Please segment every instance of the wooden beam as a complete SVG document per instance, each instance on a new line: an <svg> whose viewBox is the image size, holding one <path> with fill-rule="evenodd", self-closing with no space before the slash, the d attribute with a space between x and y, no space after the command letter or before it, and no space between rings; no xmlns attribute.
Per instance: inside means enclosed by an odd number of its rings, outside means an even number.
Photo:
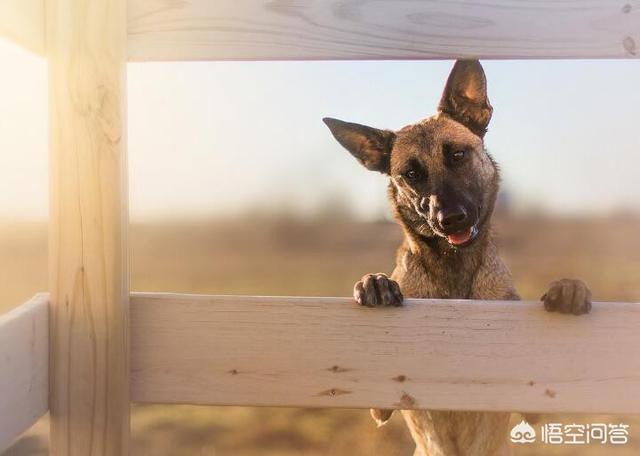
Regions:
<svg viewBox="0 0 640 456"><path fill-rule="evenodd" d="M129 60L134 61L175 60L277 60L360 59L441 59L472 57L492 59L513 58L616 58L637 57L640 52L640 2L636 0L617 2L606 0L535 1L507 0L476 1L392 0L366 1L355 0L337 1L316 0L265 2L253 0L194 0L186 2L167 2L163 0L129 0Z"/></svg>
<svg viewBox="0 0 640 456"><path fill-rule="evenodd" d="M49 344L48 317L48 295L37 295L26 303L5 314L0 316L0 453L10 446L13 441L48 411L48 348Z"/></svg>
<svg viewBox="0 0 640 456"><path fill-rule="evenodd" d="M120 456L129 454L128 274L126 244L127 217L125 88L126 84L126 0L47 0L47 52L49 60L50 114L50 256L51 327L50 361L51 455L70 456Z"/></svg>
<svg viewBox="0 0 640 456"><path fill-rule="evenodd" d="M463 410L505 410L543 412L640 413L640 303L597 303L590 315L578 317L545 312L540 303L526 302L408 300L403 308L372 309L359 307L347 298L226 297L160 294L133 294L131 299L132 339L132 400L140 402L270 406L416 408Z"/></svg>
<svg viewBox="0 0 640 456"><path fill-rule="evenodd" d="M45 51L45 43L44 0L0 0L0 38L3 38L39 55L44 55Z"/></svg>

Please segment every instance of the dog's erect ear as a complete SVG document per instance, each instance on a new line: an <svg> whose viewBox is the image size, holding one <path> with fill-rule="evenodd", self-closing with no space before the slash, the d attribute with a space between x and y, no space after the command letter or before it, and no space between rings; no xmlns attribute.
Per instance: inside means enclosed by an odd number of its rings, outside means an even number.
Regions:
<svg viewBox="0 0 640 456"><path fill-rule="evenodd" d="M438 108L440 112L444 113L466 126L473 132L479 136L484 138L493 110L487 96L486 78L482 66L478 60L457 60L450 74Z"/></svg>
<svg viewBox="0 0 640 456"><path fill-rule="evenodd" d="M327 125L338 142L346 149L362 164L368 169L388 174L390 170L390 158L395 136L393 132L385 130L380 130L355 123L351 123L329 118L324 118L323 121Z"/></svg>

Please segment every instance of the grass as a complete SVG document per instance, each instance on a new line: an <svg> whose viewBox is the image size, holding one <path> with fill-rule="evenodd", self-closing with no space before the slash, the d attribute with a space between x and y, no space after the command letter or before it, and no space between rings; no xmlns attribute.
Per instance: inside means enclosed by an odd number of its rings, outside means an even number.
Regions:
<svg viewBox="0 0 640 456"><path fill-rule="evenodd" d="M133 225L131 231L132 289L139 291L158 291L279 295L349 295L353 283L366 272L389 272L393 269L395 250L401 239L399 229L391 223L363 223L330 219L307 221L265 219ZM159 456L180 454L229 456L358 455L412 455L412 441L400 417L396 415L387 426L377 430L366 411L182 406L137 406L132 407L133 454ZM513 273L518 288L524 299L537 299L545 290L549 282L560 277L580 277L589 283L597 301L640 301L640 219L621 215L608 219L500 218L496 225L501 251ZM46 225L17 223L0 223L0 312L10 309L36 292L46 290ZM622 447L525 445L515 448L515 455L628 455L640 453L640 417L561 415L544 415L540 422L583 423L602 422L631 424L631 443ZM40 422L4 455L46 455L46 419Z"/></svg>

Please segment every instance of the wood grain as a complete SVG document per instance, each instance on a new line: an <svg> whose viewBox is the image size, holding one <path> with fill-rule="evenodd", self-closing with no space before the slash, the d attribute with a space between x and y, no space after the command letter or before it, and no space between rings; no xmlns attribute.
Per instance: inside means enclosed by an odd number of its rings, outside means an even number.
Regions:
<svg viewBox="0 0 640 456"><path fill-rule="evenodd" d="M45 51L45 30L44 7L44 0L0 0L0 38L3 38L28 50L40 55L44 55Z"/></svg>
<svg viewBox="0 0 640 456"><path fill-rule="evenodd" d="M133 61L176 60L302 60L335 59L440 59L464 57L493 58L614 58L637 57L640 50L640 1L582 0L543 1L531 0L448 1L428 0L277 0L271 1L245 0L194 0L186 2L159 0L129 0L129 59Z"/></svg>
<svg viewBox="0 0 640 456"><path fill-rule="evenodd" d="M640 303L597 303L590 315L578 317L545 312L540 303L524 302L409 300L404 308L372 309L359 307L347 298L321 298L235 297L156 294L133 294L131 300L132 338L132 400L140 402L262 406L424 408L462 410L506 410L540 412L640 413Z"/></svg>
<svg viewBox="0 0 640 456"><path fill-rule="evenodd" d="M13 441L48 411L48 348L49 344L48 313L48 295L36 295L33 299L3 315L0 315L0 453L10 446Z"/></svg>
<svg viewBox="0 0 640 456"><path fill-rule="evenodd" d="M53 456L119 456L128 454L129 434L128 277L126 245L127 212L125 87L126 81L126 0L47 0L47 51L49 62L50 110L50 195L49 274L51 298L50 391L51 426L50 451Z"/></svg>

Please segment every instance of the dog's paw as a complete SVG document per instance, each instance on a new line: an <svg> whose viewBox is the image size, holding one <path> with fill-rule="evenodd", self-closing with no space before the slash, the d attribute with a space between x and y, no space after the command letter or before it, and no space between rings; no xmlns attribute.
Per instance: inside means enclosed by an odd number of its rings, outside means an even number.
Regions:
<svg viewBox="0 0 640 456"><path fill-rule="evenodd" d="M562 279L551 284L549 290L540 298L544 303L545 309L549 311L556 311L561 313L579 315L589 313L592 306L592 295L590 290L586 284L581 280L567 279Z"/></svg>
<svg viewBox="0 0 640 456"><path fill-rule="evenodd" d="M368 274L363 277L361 281L357 282L354 287L354 299L361 305L369 307L396 306L402 306L403 296L400 290L399 284L384 274L379 273L377 274Z"/></svg>
<svg viewBox="0 0 640 456"><path fill-rule="evenodd" d="M393 409L370 409L370 413L372 417L376 423L378 427L383 426L391 417L394 411Z"/></svg>

